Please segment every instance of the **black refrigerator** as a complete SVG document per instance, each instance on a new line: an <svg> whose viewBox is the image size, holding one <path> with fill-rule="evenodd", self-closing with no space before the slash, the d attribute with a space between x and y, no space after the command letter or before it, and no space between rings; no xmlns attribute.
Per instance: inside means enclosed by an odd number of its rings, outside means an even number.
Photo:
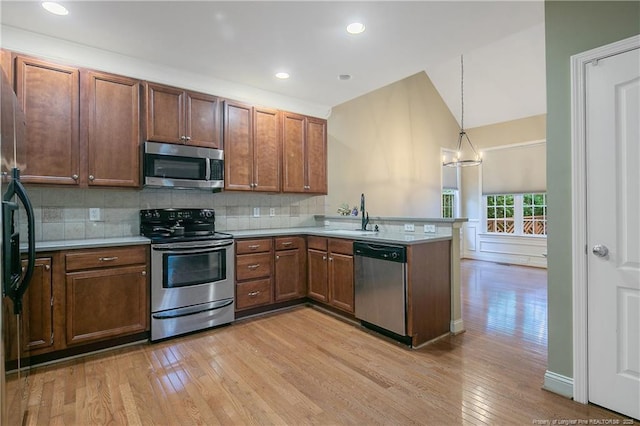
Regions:
<svg viewBox="0 0 640 426"><path fill-rule="evenodd" d="M26 421L29 389L29 354L26 342L29 334L29 322L23 306L23 298L32 276L35 264L34 213L26 190L20 181L20 172L27 169L25 141L26 133L25 118L9 78L2 69L2 85L0 93L0 158L2 205L1 214L2 223L0 259L0 272L2 292L2 303L0 303L0 328L2 335L0 342L0 424L19 425ZM20 226L20 220L28 222L26 228Z"/></svg>

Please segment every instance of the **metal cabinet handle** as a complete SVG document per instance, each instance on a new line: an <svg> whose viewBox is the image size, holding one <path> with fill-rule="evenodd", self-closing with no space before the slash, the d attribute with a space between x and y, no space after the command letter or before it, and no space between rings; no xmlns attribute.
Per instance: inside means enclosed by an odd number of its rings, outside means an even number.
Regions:
<svg viewBox="0 0 640 426"><path fill-rule="evenodd" d="M323 261L326 261L327 260L327 256L323 256Z"/></svg>
<svg viewBox="0 0 640 426"><path fill-rule="evenodd" d="M333 261L334 259L331 257L329 257L329 261Z"/></svg>
<svg viewBox="0 0 640 426"><path fill-rule="evenodd" d="M310 186L309 185L305 185L304 188L305 190L309 190L310 188Z"/></svg>
<svg viewBox="0 0 640 426"><path fill-rule="evenodd" d="M78 174L74 174L71 176L73 180L77 181L79 179L79 175Z"/></svg>
<svg viewBox="0 0 640 426"><path fill-rule="evenodd" d="M605 257L609 254L609 250L605 245L597 244L592 249L593 254L597 256L598 257Z"/></svg>
<svg viewBox="0 0 640 426"><path fill-rule="evenodd" d="M254 264L252 265L247 265L248 269L253 270L254 270L260 267L260 264Z"/></svg>
<svg viewBox="0 0 640 426"><path fill-rule="evenodd" d="M283 242L282 245L286 247L290 246L294 243L293 242L287 241L288 242Z"/></svg>
<svg viewBox="0 0 640 426"><path fill-rule="evenodd" d="M101 257L97 260L102 261L114 261L118 259L118 256L114 256L112 257Z"/></svg>
<svg viewBox="0 0 640 426"><path fill-rule="evenodd" d="M89 175L89 177L88 177L90 181L94 181L95 179L94 175Z"/></svg>
<svg viewBox="0 0 640 426"><path fill-rule="evenodd" d="M141 274L142 276L146 276L146 271L142 271Z"/></svg>
<svg viewBox="0 0 640 426"><path fill-rule="evenodd" d="M258 244L254 245L249 245L248 248L252 250L258 249L261 246Z"/></svg>
<svg viewBox="0 0 640 426"><path fill-rule="evenodd" d="M254 297L260 294L260 291L252 291L254 292L249 292L248 295L250 297Z"/></svg>
<svg viewBox="0 0 640 426"><path fill-rule="evenodd" d="M186 141L190 141L191 139L191 137L190 136L186 136L185 139Z"/></svg>
<svg viewBox="0 0 640 426"><path fill-rule="evenodd" d="M49 271L51 269L49 265L44 265L44 269L47 271Z"/></svg>
<svg viewBox="0 0 640 426"><path fill-rule="evenodd" d="M277 260L281 259L280 258L279 254L278 256L277 254L275 258L277 259L275 260Z"/></svg>

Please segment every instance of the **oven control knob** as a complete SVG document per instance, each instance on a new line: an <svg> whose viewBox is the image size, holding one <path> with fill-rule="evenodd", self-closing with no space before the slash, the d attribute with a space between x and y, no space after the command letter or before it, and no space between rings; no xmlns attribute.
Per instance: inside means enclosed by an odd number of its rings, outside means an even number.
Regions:
<svg viewBox="0 0 640 426"><path fill-rule="evenodd" d="M204 210L200 212L200 215L207 218L211 218L212 216L212 211L210 210Z"/></svg>
<svg viewBox="0 0 640 426"><path fill-rule="evenodd" d="M153 216L156 218L160 218L160 212L156 210L155 212L154 210Z"/></svg>
<svg viewBox="0 0 640 426"><path fill-rule="evenodd" d="M397 259L399 255L397 252L393 252L391 255L391 256L393 259Z"/></svg>

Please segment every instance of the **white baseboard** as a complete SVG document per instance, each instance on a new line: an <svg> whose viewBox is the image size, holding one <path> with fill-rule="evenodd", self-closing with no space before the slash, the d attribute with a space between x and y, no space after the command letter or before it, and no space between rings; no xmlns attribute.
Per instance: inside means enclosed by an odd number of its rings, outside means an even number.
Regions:
<svg viewBox="0 0 640 426"><path fill-rule="evenodd" d="M567 377L547 370L544 376L544 380L543 389L550 391L568 398L573 398L573 378Z"/></svg>
<svg viewBox="0 0 640 426"><path fill-rule="evenodd" d="M450 323L450 332L455 335L461 333L465 331L463 319L460 319L456 320L452 320Z"/></svg>

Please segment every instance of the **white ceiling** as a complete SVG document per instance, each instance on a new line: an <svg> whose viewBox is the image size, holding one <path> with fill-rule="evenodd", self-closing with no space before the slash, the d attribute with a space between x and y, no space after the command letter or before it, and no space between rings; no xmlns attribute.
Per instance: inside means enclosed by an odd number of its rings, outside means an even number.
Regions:
<svg viewBox="0 0 640 426"><path fill-rule="evenodd" d="M42 9L38 1L3 1L0 5L0 21L3 25L17 28L133 57L154 63L299 99L329 108L421 71L425 70L458 120L460 115L460 53L465 55L465 127L472 127L545 113L544 1L409 1L366 1L354 2L332 1L289 1L279 2L257 1L160 1L63 1L71 13L64 17L52 15ZM347 34L344 27L355 19L366 24L366 32L357 36ZM285 81L275 79L274 73L281 70L289 71L291 78ZM353 79L344 82L338 79L339 74L351 74Z"/></svg>

